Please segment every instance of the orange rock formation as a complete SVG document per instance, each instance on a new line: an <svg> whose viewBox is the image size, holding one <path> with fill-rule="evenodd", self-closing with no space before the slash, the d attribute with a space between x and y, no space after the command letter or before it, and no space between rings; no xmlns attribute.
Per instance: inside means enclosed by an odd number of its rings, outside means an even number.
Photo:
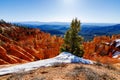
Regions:
<svg viewBox="0 0 120 80"><path fill-rule="evenodd" d="M10 24L11 23L0 22L0 65L5 64L9 64L22 63L38 60L49 58L55 57L55 56L59 54L59 50L62 43L63 43L63 39L60 37L55 36L51 36L49 33L45 33L41 31L38 29L34 29L22 27L20 27Z"/></svg>
<svg viewBox="0 0 120 80"><path fill-rule="evenodd" d="M120 39L120 35L113 35L112 37L106 36L100 36L94 37L93 41L87 42L85 42L83 43L84 47L84 53L85 51L84 58L85 58L97 61L104 63L120 63L120 60L116 59L113 59L112 57L112 53L108 50L112 49L110 50L115 50L113 49L109 46L102 43L110 43L117 39Z"/></svg>

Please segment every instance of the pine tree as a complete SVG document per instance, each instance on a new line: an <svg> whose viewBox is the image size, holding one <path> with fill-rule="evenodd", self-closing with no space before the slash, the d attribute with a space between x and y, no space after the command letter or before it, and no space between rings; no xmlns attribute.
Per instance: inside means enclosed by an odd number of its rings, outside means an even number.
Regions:
<svg viewBox="0 0 120 80"><path fill-rule="evenodd" d="M74 19L73 19L71 23L70 29L65 33L64 39L64 43L61 48L61 52L69 52L77 56L82 57L84 52L83 53L83 48L82 44L83 38L77 34L80 32L80 21L78 20L76 19L78 18Z"/></svg>

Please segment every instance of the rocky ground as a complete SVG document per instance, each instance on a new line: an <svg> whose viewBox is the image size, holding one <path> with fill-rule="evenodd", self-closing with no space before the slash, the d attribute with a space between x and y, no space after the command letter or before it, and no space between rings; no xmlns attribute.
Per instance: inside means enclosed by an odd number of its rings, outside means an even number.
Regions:
<svg viewBox="0 0 120 80"><path fill-rule="evenodd" d="M6 75L2 76L0 76L0 80L119 80L120 78L120 64L116 64L112 65L108 64L102 64L98 62L97 63L92 65L76 64L57 64L57 63L55 64L51 67L46 67L48 68L43 67L36 70L31 71L27 72L23 72L11 74Z"/></svg>

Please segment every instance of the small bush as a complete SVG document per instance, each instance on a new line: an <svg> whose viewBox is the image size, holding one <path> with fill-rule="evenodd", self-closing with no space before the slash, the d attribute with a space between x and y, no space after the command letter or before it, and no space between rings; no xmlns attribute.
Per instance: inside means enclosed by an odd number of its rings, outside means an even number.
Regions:
<svg viewBox="0 0 120 80"><path fill-rule="evenodd" d="M65 67L67 65L64 63L56 63L52 64L52 67Z"/></svg>

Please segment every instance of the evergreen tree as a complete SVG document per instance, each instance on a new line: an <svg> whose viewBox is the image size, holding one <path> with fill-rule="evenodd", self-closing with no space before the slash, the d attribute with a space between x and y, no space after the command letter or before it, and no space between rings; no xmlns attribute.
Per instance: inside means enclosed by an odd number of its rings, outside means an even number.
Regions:
<svg viewBox="0 0 120 80"><path fill-rule="evenodd" d="M77 56L82 57L84 52L83 53L83 48L82 44L83 38L77 34L80 32L80 21L78 20L76 19L78 18L74 19L73 19L71 23L70 29L65 33L64 39L64 43L61 48L61 52L69 52Z"/></svg>

